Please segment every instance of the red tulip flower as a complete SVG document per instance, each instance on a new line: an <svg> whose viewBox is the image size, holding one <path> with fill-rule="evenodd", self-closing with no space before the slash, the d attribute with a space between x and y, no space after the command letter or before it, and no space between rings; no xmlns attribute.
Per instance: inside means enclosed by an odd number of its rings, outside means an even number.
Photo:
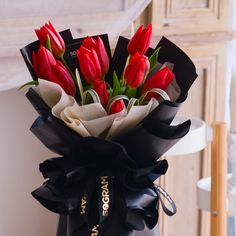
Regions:
<svg viewBox="0 0 236 236"><path fill-rule="evenodd" d="M37 54L33 51L32 57L33 65L36 76L43 79L47 79L48 77L48 75L51 71L51 67L54 65L56 65L56 61L51 52L43 46L41 45L39 49Z"/></svg>
<svg viewBox="0 0 236 236"><path fill-rule="evenodd" d="M131 59L128 65L125 70L124 76L125 80L129 87L134 88L136 88L142 85L145 79L147 74L149 71L150 65L149 61L147 57L138 53L136 53Z"/></svg>
<svg viewBox="0 0 236 236"><path fill-rule="evenodd" d="M83 40L82 46L83 46L87 49L91 51L92 49L95 50L98 57L101 68L102 73L103 77L106 73L107 74L109 67L109 59L103 42L101 38L98 36L96 41L94 38L88 36L88 37Z"/></svg>
<svg viewBox="0 0 236 236"><path fill-rule="evenodd" d="M74 96L76 92L76 88L73 80L70 74L63 64L58 60L56 65L53 65L51 68L51 73L49 73L48 80L55 83L59 84L68 95Z"/></svg>
<svg viewBox="0 0 236 236"><path fill-rule="evenodd" d="M89 50L82 45L76 52L80 67L82 73L85 79L88 84L93 84L93 82L97 79L102 77L102 73L100 63L96 52L94 49L90 50Z"/></svg>
<svg viewBox="0 0 236 236"><path fill-rule="evenodd" d="M43 46L41 45L39 49L37 55L34 51L32 57L34 70L37 77L43 79L59 84L64 90L67 94L74 96L76 91L75 85L73 80L70 75L70 74L64 66L60 61L56 61L51 52Z"/></svg>
<svg viewBox="0 0 236 236"><path fill-rule="evenodd" d="M94 89L97 93L100 99L101 103L104 106L102 107L106 107L109 97L108 93L106 89L106 84L104 80L96 79L98 80L94 80L93 89L94 87Z"/></svg>
<svg viewBox="0 0 236 236"><path fill-rule="evenodd" d="M154 88L158 88L164 90L166 89L173 80L175 77L174 73L170 70L168 66L166 66L157 72L145 82L142 92L143 93L144 93ZM149 93L146 97L146 99L150 99L152 97L158 98L159 97L157 94L153 93Z"/></svg>
<svg viewBox="0 0 236 236"><path fill-rule="evenodd" d="M140 26L134 35L131 39L128 45L128 50L129 54L133 55L137 52L142 55L144 55L148 49L150 45L152 34L152 24L149 24L145 29L142 24L141 26Z"/></svg>
<svg viewBox="0 0 236 236"><path fill-rule="evenodd" d="M119 100L115 102L111 105L109 112L110 115L113 114L120 112L124 109L125 106L123 101L121 100Z"/></svg>
<svg viewBox="0 0 236 236"><path fill-rule="evenodd" d="M96 41L93 37L89 36L88 36L83 40L82 45L89 50L95 49L96 45Z"/></svg>
<svg viewBox="0 0 236 236"><path fill-rule="evenodd" d="M63 39L60 34L56 31L54 27L51 23L50 21L39 29L36 29L35 31L37 36L39 40L41 45L46 46L47 37L49 37L53 54L58 58L59 58L63 57L65 50L65 44Z"/></svg>
<svg viewBox="0 0 236 236"><path fill-rule="evenodd" d="M104 75L107 74L109 67L109 59L104 45L102 40L98 35L97 42L95 48L96 51L99 59L102 71L103 76Z"/></svg>

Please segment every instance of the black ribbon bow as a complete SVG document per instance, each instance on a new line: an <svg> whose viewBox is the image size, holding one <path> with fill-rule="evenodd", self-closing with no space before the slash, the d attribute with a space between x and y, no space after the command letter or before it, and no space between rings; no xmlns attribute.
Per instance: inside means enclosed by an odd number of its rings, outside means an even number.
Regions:
<svg viewBox="0 0 236 236"><path fill-rule="evenodd" d="M72 220L76 219L76 227L70 228L69 236L78 235L83 235L86 230L86 235L90 235L89 233L95 225L99 226L99 235L115 235L122 231L143 230L145 227L150 229L155 226L158 219L158 213L157 209L159 198L159 194L158 190L153 184L153 180L166 172L168 165L166 160L156 162L154 166L143 168L137 168L134 162L130 159L121 146L115 143L109 142L109 152L101 152L97 155L89 156L82 160L79 158L63 157L55 158L47 160L40 165L40 170L47 181L32 193L37 200L48 209L56 213L70 215ZM122 218L117 219L117 203L119 207L118 211ZM119 221L119 228L114 227ZM99 147L104 140L100 140ZM117 221L115 225L111 221Z"/></svg>

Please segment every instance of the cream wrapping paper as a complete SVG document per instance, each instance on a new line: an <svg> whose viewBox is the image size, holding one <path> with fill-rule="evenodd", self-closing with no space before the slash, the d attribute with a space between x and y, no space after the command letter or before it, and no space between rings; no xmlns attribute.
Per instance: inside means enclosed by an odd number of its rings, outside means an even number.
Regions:
<svg viewBox="0 0 236 236"><path fill-rule="evenodd" d="M147 105L139 106L133 106L125 117L119 117L115 119L107 135L106 139L112 139L119 135L132 129L137 125L158 105L158 101L155 99L151 99L149 103Z"/></svg>
<svg viewBox="0 0 236 236"><path fill-rule="evenodd" d="M133 128L140 122L158 105L158 101L155 99L151 99L147 105L137 106L133 106L128 113L126 109L123 109L121 112L110 115L109 116L100 103L94 103L86 105L80 106L72 96L66 94L62 88L59 85L49 81L39 79L39 84L34 89L47 104L52 110L52 114L56 117L62 120L65 124L84 137L89 136L102 137L100 138L112 139L125 132Z"/></svg>

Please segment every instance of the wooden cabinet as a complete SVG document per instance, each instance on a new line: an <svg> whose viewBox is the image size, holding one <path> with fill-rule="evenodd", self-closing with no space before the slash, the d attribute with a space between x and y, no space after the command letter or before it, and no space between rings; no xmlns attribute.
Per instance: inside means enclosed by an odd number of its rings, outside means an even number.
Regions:
<svg viewBox="0 0 236 236"><path fill-rule="evenodd" d="M152 6L149 10L148 14L153 23L154 29L154 34L158 38L163 34L183 49L193 60L197 68L198 78L190 91L188 99L181 109L180 113L189 117L194 116L202 119L210 125L215 121L224 121L226 112L227 95L226 91L228 84L227 78L229 78L229 43L235 36L235 32L231 30L229 18L230 19L231 2L226 0L153 0ZM162 185L171 195L175 199L178 209L176 216L170 217L162 215L160 223L161 235L166 236L209 236L209 217L208 213L201 213L197 207L197 182L200 178L210 175L210 150L208 146L204 151L186 156L176 157L167 157L169 164L169 169L166 174L160 181Z"/></svg>
<svg viewBox="0 0 236 236"><path fill-rule="evenodd" d="M169 169L165 177L161 180L166 189L176 201L178 209L177 215L172 218L163 215L162 222L162 235L175 236L209 236L209 217L207 213L201 213L197 207L197 182L201 177L210 175L210 162L211 158L210 147L207 147L201 152L185 156L167 157L169 164ZM227 42L218 42L212 41L205 44L198 45L200 38L197 38L197 44L191 43L191 46L181 46L181 42L176 42L193 60L197 68L198 78L189 93L189 97L181 109L180 114L190 117L197 117L202 119L211 125L215 120L224 120L226 96L225 95L227 67L227 61L224 59L227 58Z"/></svg>
<svg viewBox="0 0 236 236"><path fill-rule="evenodd" d="M218 31L223 31L229 28L229 1L225 0L165 0L161 1L157 0L153 0L153 4L152 21L155 22L154 26L156 34L163 34L167 35L174 34L181 34L201 32Z"/></svg>

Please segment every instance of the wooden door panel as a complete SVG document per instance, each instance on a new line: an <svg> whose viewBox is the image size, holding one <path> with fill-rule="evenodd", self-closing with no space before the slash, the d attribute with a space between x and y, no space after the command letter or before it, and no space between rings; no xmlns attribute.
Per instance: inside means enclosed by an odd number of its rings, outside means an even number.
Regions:
<svg viewBox="0 0 236 236"><path fill-rule="evenodd" d="M152 20L155 24L154 25L154 31L156 35L162 34L166 35L177 34L181 34L201 32L218 31L229 29L228 6L227 0L165 0L161 1L157 0L153 0L152 11Z"/></svg>
<svg viewBox="0 0 236 236"><path fill-rule="evenodd" d="M196 8L209 8L210 4L211 4L209 0L200 0L196 1L190 0L177 0L173 1L174 0L170 1L173 5L173 8L178 9L187 9L191 8L189 9Z"/></svg>
<svg viewBox="0 0 236 236"><path fill-rule="evenodd" d="M190 154L192 155L166 157L169 163L169 168L164 181L165 188L168 192L174 199L177 205L177 214L173 217L164 216L164 225L162 230L162 235L175 236L179 235L184 236L198 236L199 211L196 204L197 200L196 199L196 185L200 175L200 169L201 163L202 153ZM192 88L190 93L188 99L182 108L181 114L185 115L188 117L192 116L202 118L204 117L204 104L205 100L204 96L206 91L206 78L204 70L198 70L199 77L198 79ZM194 103L194 110L192 108Z"/></svg>
<svg viewBox="0 0 236 236"><path fill-rule="evenodd" d="M210 149L209 145L203 151L196 153L183 156L167 157L169 164L169 168L166 175L162 178L161 183L168 192L174 199L178 208L178 212L174 217L170 217L162 215L161 220L161 229L162 235L175 236L200 236L198 235L207 236L208 231L207 222L209 223L209 217L198 210L197 203L197 181L204 176L210 176ZM197 68L198 78L190 90L188 98L181 108L180 113L178 114L188 117L196 117L202 119L210 124L215 120L223 120L225 111L221 101L225 96L224 92L225 88L226 60L225 61L227 44L212 43L205 45L190 45L181 47L192 58ZM204 226L204 231L201 232L201 226ZM175 42L179 45L180 45L180 42Z"/></svg>
<svg viewBox="0 0 236 236"><path fill-rule="evenodd" d="M234 1L222 0L153 0L149 13L151 12L151 19L153 23L154 35L158 38L163 35L183 48L186 53L193 59L198 71L199 77L191 89L189 94L189 98L183 106L180 113L189 117L190 115L203 119L209 126L214 121L225 121L226 94L228 42L235 38L235 32L230 27L230 10ZM209 218L209 213L201 212L197 209L196 200L196 184L199 179L210 175L210 163L211 151L209 145L202 152L186 156L178 157L168 157L170 167L166 175L160 181L163 187L172 195L176 202L178 207L178 214L172 218L162 215L160 224L162 236L208 236L210 223Z"/></svg>

